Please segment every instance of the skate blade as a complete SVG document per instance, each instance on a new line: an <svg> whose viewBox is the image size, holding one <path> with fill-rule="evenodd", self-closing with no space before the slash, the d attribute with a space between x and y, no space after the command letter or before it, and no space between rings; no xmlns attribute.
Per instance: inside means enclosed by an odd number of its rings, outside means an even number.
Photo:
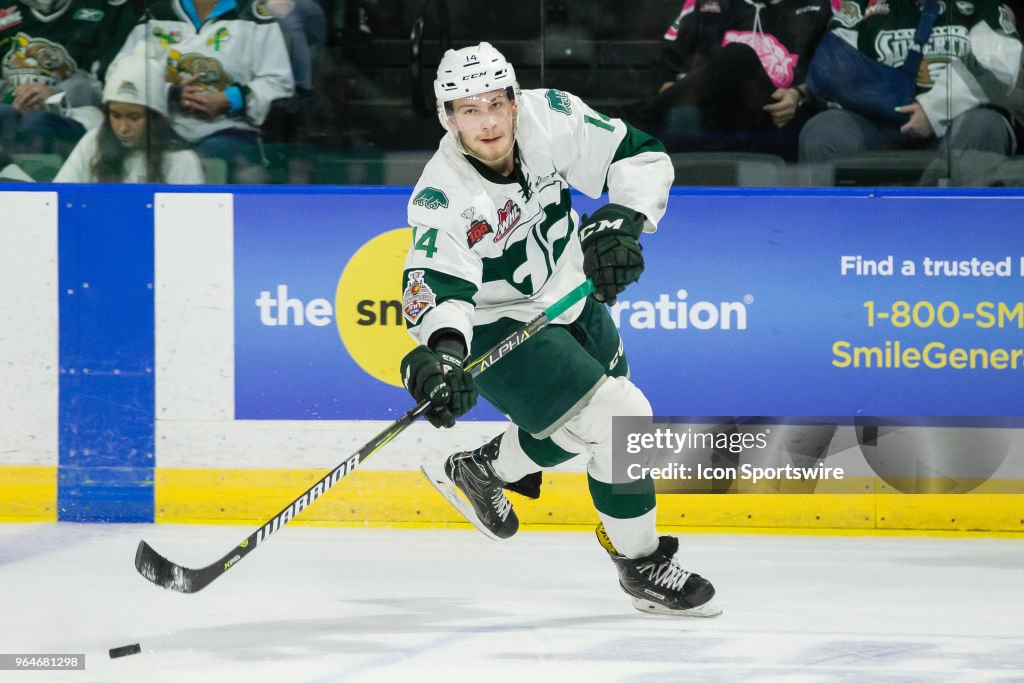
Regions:
<svg viewBox="0 0 1024 683"><path fill-rule="evenodd" d="M696 607L684 610L671 609L657 603L641 598L633 598L632 601L634 608L643 613L673 616L699 617L704 618L716 617L722 614L723 610L717 606L713 600Z"/></svg>
<svg viewBox="0 0 1024 683"><path fill-rule="evenodd" d="M506 540L497 536L483 526L472 507L461 495L456 487L447 476L442 465L432 464L423 464L420 469L433 487L468 521L485 536L494 541Z"/></svg>

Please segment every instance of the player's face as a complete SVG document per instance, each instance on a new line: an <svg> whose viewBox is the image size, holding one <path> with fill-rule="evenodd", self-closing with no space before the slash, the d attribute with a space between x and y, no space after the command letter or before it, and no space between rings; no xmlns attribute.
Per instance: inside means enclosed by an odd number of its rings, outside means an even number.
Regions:
<svg viewBox="0 0 1024 683"><path fill-rule="evenodd" d="M511 153L514 142L514 126L516 103L508 99L507 92L503 89L456 100L452 103L453 116L451 120L455 128L459 133L462 144L471 154L500 171L501 162L511 161Z"/></svg>
<svg viewBox="0 0 1024 683"><path fill-rule="evenodd" d="M146 135L147 109L141 105L115 102L108 102L108 114L111 127L115 135L123 146L130 149L140 149L145 145Z"/></svg>

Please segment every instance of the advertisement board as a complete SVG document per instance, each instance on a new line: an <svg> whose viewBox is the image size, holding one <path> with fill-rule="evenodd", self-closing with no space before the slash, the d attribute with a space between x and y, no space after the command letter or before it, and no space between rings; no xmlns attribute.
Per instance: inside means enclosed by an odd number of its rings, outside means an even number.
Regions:
<svg viewBox="0 0 1024 683"><path fill-rule="evenodd" d="M657 233L642 237L647 270L610 310L622 334L635 382L645 391L658 415L816 415L1021 416L1024 400L1018 386L1024 363L1023 235L1015 228L1024 209L1024 198L1008 196L984 200L969 193L930 196L919 192L688 191L676 188ZM366 189L334 195L243 194L235 196L236 419L386 419L403 411L408 401L398 382L398 359L413 346L400 321L401 270L411 237L405 218L406 193L400 188ZM601 203L576 195L573 206L582 214ZM468 419L496 419L495 411L486 406L473 412Z"/></svg>

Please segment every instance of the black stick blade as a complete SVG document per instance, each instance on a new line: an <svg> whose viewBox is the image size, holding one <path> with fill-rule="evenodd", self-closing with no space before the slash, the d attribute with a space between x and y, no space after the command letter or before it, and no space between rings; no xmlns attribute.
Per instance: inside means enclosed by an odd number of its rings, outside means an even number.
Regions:
<svg viewBox="0 0 1024 683"><path fill-rule="evenodd" d="M144 541L140 541L135 558L135 567L142 576L153 583L164 588L184 593L194 593L203 588L220 573L215 571L208 577L205 570L195 570L180 566L168 560L157 552Z"/></svg>

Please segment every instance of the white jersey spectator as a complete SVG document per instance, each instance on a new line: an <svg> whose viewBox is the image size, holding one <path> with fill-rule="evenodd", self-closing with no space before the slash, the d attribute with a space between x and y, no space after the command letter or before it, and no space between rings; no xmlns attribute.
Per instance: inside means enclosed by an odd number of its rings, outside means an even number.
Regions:
<svg viewBox="0 0 1024 683"><path fill-rule="evenodd" d="M259 132L274 100L293 95L294 85L288 52L279 25L263 0L240 2L233 0L160 0L149 4L147 14L133 30L120 53L132 53L143 42L149 55L166 61L166 78L172 85L170 119L175 131L188 142L195 144L200 155L226 159L236 180L241 167L262 167Z"/></svg>

